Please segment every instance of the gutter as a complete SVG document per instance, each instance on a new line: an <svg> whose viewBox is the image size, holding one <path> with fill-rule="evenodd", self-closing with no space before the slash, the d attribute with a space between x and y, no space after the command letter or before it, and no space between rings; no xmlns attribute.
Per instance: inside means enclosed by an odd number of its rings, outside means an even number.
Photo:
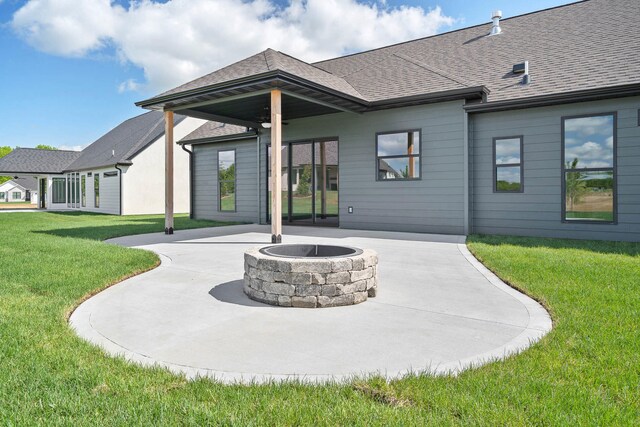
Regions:
<svg viewBox="0 0 640 427"><path fill-rule="evenodd" d="M195 145L213 143L220 142L233 141L243 139L252 138L258 136L257 131L251 131L242 133L214 137L189 140L181 140L176 143L182 146L185 145Z"/></svg>
<svg viewBox="0 0 640 427"><path fill-rule="evenodd" d="M481 113L520 109L578 102L591 101L605 99L640 95L640 83L616 86L583 90L536 96L511 100L467 105L463 108L469 113Z"/></svg>
<svg viewBox="0 0 640 427"><path fill-rule="evenodd" d="M484 86L469 87L438 92L397 98L385 100L377 101L369 103L369 108L365 111L371 111L422 104L455 100L463 98L468 99L480 99L484 102L490 90Z"/></svg>
<svg viewBox="0 0 640 427"><path fill-rule="evenodd" d="M133 165L133 162L129 160L122 160L115 164L93 165L95 166L72 169L67 169L62 172L63 174L68 173L76 172L91 171L96 169L107 168L112 166L112 165L116 167L116 169L121 170L117 168L118 165L123 166L129 166Z"/></svg>
<svg viewBox="0 0 640 427"><path fill-rule="evenodd" d="M258 211L257 224L261 224L261 163L260 161L261 157L261 138L260 133L258 129L256 129L256 148L257 178L257 201Z"/></svg>
<svg viewBox="0 0 640 427"><path fill-rule="evenodd" d="M189 218L192 219L194 218L194 205L193 182L193 152L187 149L184 144L180 144L182 150L188 153L189 157L189 190L190 198L189 202L190 206L189 214Z"/></svg>

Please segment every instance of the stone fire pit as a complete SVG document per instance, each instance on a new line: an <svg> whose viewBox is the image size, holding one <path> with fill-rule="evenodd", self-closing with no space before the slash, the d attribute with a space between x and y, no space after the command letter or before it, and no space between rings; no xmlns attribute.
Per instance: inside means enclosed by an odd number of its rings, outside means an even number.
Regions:
<svg viewBox="0 0 640 427"><path fill-rule="evenodd" d="M375 297L377 290L377 270L378 258L376 252L368 249L360 249L341 246L302 244L293 245L276 245L263 248L253 248L245 252L244 275L244 291L251 299L273 305L289 307L302 307L307 308L340 306L356 304L366 301L368 297Z"/></svg>

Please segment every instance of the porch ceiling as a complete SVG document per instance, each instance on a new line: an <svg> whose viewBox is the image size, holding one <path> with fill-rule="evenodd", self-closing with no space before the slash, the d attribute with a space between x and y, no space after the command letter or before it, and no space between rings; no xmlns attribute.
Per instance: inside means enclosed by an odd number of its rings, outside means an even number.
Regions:
<svg viewBox="0 0 640 427"><path fill-rule="evenodd" d="M270 117L269 109L270 103L270 93L260 93L255 95L227 100L221 100L182 109L178 107L173 110L177 113L217 121L242 125L249 127L256 127L263 121L268 121ZM283 121L339 112L344 110L326 105L288 95L283 93L282 100Z"/></svg>

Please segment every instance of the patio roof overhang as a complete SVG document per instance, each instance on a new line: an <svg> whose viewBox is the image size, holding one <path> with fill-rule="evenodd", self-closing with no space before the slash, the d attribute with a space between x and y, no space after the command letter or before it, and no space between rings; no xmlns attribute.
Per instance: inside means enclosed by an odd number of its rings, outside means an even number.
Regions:
<svg viewBox="0 0 640 427"><path fill-rule="evenodd" d="M361 113L367 110L368 106L366 101L328 88L281 71L278 70L246 78L158 97L136 103L137 106L148 109L169 111L188 116L259 129L261 120L270 106L270 92L275 89L282 91L282 116L288 120L341 112Z"/></svg>
<svg viewBox="0 0 640 427"><path fill-rule="evenodd" d="M165 141L165 233L173 234L173 113L214 121L238 125L258 130L264 122L270 122L271 144L273 153L271 161L271 175L273 188L281 188L281 169L282 117L289 120L340 112L363 113L367 108L366 101L279 70L275 70L249 77L160 96L135 104L144 108L164 111L166 124ZM282 238L281 191L272 191L271 201L272 211L272 243L280 243Z"/></svg>
<svg viewBox="0 0 640 427"><path fill-rule="evenodd" d="M489 91L485 86L477 86L382 100L373 102L346 94L280 70L275 70L269 72L227 82L159 96L135 103L138 106L147 109L168 111L192 117L255 128L260 128L260 118L264 117L265 111L270 105L270 93L274 88L282 92L282 115L284 120L291 120L340 112L362 113L371 111L459 99L465 99L469 101L485 101Z"/></svg>

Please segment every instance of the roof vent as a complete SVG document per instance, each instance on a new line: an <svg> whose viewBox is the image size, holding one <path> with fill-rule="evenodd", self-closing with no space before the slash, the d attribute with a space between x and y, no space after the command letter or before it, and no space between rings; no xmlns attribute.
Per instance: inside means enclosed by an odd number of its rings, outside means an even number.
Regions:
<svg viewBox="0 0 640 427"><path fill-rule="evenodd" d="M502 31L500 25L500 20L502 17L502 11L500 10L496 10L492 12L492 17L493 25L491 29L491 31L489 35L490 36L501 34Z"/></svg>
<svg viewBox="0 0 640 427"><path fill-rule="evenodd" d="M513 74L523 74L522 84L526 85L527 84L531 83L531 79L529 73L529 65L528 61L524 61L523 63L516 64L514 65L512 70Z"/></svg>

